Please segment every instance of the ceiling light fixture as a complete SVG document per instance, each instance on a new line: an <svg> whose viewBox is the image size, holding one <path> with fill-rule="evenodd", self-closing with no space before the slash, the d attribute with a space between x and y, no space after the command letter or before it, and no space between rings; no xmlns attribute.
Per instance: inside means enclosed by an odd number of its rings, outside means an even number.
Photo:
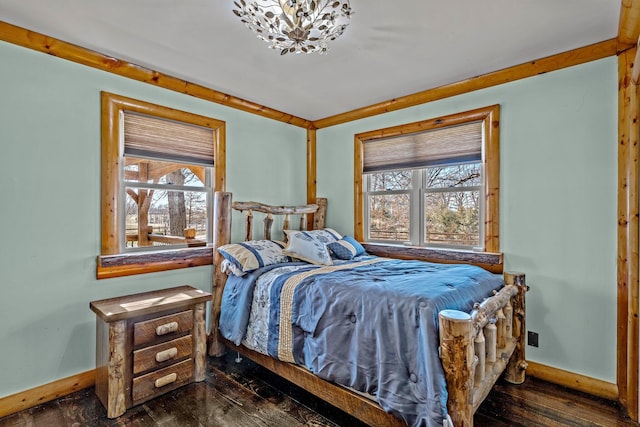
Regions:
<svg viewBox="0 0 640 427"><path fill-rule="evenodd" d="M248 3L243 0L234 3L238 9L233 12L261 39L269 43L271 48L280 50L281 55L288 53L305 53L318 52L325 55L328 50L328 42L334 40L342 34L348 25L350 17L353 13L348 0L256 0Z"/></svg>

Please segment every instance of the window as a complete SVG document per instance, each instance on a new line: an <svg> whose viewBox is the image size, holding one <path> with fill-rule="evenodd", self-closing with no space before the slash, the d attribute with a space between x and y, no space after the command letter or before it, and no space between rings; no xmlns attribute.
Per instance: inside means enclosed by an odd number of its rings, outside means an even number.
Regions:
<svg viewBox="0 0 640 427"><path fill-rule="evenodd" d="M208 264L212 263L211 242L211 219L213 192L223 189L225 168L224 155L224 122L103 92L102 100L102 252L98 259L98 278L112 277Z"/></svg>
<svg viewBox="0 0 640 427"><path fill-rule="evenodd" d="M356 237L360 240L373 243L400 244L414 246L477 250L499 252L498 226L499 170L499 105L425 121L360 134L355 136L355 211Z"/></svg>

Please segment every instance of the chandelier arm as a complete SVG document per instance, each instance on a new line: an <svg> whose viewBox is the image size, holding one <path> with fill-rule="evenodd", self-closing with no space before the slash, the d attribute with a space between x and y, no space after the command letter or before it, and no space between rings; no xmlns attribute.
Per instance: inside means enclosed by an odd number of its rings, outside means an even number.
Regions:
<svg viewBox="0 0 640 427"><path fill-rule="evenodd" d="M281 13L280 12L281 19L284 19L287 24L288 28L294 28L299 26L291 20L289 15L285 10L285 5L282 3L287 3L288 0L278 0L278 4L280 5ZM294 8L291 6L286 6L287 8L292 9Z"/></svg>
<svg viewBox="0 0 640 427"><path fill-rule="evenodd" d="M323 8L323 9L318 12L313 20L310 20L309 24L305 27L304 26L304 30L309 30L315 27L316 22L320 19L324 21L323 17L322 19L324 9L325 9L329 6L327 2Z"/></svg>

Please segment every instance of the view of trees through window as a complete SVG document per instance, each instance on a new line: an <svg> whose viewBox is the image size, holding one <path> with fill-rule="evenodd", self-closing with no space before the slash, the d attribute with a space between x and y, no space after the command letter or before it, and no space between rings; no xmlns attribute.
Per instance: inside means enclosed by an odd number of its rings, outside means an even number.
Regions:
<svg viewBox="0 0 640 427"><path fill-rule="evenodd" d="M187 245L192 246L205 245L207 240L207 208L206 167L132 157L125 157L124 169L125 181L126 203L125 210L126 244L130 247L176 245Z"/></svg>
<svg viewBox="0 0 640 427"><path fill-rule="evenodd" d="M412 170L404 170L400 171L389 171L368 174L370 194L368 202L369 208L369 240L386 240L408 242L410 238L410 192L412 188Z"/></svg>
<svg viewBox="0 0 640 427"><path fill-rule="evenodd" d="M479 246L480 236L481 167L479 161L474 163L439 166L413 170L387 171L368 174L369 240L406 242L411 243L411 199L420 200L411 194L421 193L420 209L423 220L423 229L419 236L423 245Z"/></svg>

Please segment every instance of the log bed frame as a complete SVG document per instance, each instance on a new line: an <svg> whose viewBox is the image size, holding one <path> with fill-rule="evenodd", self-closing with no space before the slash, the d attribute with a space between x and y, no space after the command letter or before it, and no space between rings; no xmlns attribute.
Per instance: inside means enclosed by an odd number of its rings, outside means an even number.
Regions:
<svg viewBox="0 0 640 427"><path fill-rule="evenodd" d="M474 413L502 373L508 382L519 384L524 381L527 364L525 360L525 294L528 290L523 273L504 273L505 286L492 297L476 304L472 313L450 310L439 312L440 353L446 379L448 393L447 410L455 426L472 426ZM220 336L218 331L221 301L227 276L218 268L224 258L214 249L213 295L209 347L209 356L221 356L227 348L239 353L360 420L372 426L405 426L404 422L394 416L383 411L376 402L348 389L317 377L303 367L283 362L234 344ZM289 229L291 215L300 215L300 229L316 229L324 227L326 199L318 199L317 204L297 206L271 206L253 202L231 202L231 192L216 192L214 198L214 248L230 243L232 209L246 212L245 231L245 240L252 240L253 212L264 213L264 239L270 239L274 215L284 215L283 229Z"/></svg>

